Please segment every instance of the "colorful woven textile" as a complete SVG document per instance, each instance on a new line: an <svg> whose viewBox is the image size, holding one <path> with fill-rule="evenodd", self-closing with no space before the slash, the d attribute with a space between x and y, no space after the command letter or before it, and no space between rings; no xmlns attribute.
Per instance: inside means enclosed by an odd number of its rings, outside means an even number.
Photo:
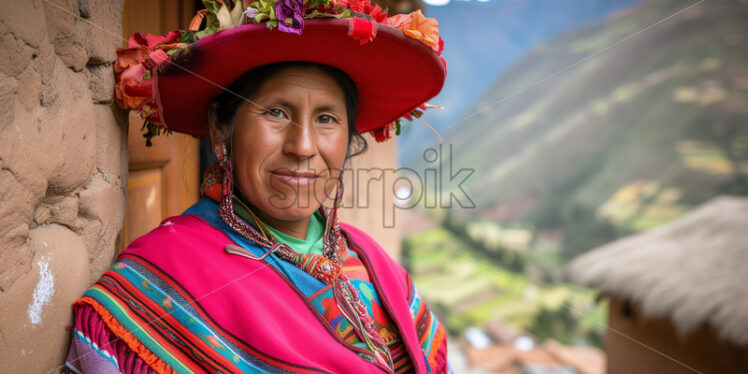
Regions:
<svg viewBox="0 0 748 374"><path fill-rule="evenodd" d="M117 261L85 295L75 303L76 316L72 346L66 363L69 371L88 373L131 372L228 373L393 372L382 365L347 332L347 327L329 306L328 285L272 254L260 262L224 252L226 244L236 245L258 256L265 251L228 229L218 216L216 203L204 198L183 215L167 219L156 229L135 241L118 257ZM350 245L343 267L375 321L380 334L386 336L397 372L442 373L448 370L444 329L422 301L407 273L370 238L356 228L340 224Z"/></svg>

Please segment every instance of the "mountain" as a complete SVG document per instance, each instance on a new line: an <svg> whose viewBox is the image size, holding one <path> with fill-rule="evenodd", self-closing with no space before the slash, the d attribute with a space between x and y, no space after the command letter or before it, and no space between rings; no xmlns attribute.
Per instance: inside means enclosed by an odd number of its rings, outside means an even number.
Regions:
<svg viewBox="0 0 748 374"><path fill-rule="evenodd" d="M642 0L492 0L488 1L451 1L447 6L426 6L424 12L427 16L436 18L445 44L443 55L448 65L448 74L443 91L429 102L445 106L443 110L426 112L425 120L439 131L460 117L505 69L524 55L532 48L560 33L578 25L598 20ZM405 133L399 137L401 148L399 159L405 161L420 154L428 143L436 138L434 134L419 122L405 126Z"/></svg>
<svg viewBox="0 0 748 374"><path fill-rule="evenodd" d="M505 71L467 113L465 119L442 133L446 143L452 144L453 154L441 162L476 170L462 187L478 207L460 212L464 215L508 223L534 224L539 231L561 230L567 257L619 236L663 224L717 194L748 194L748 31L748 1L714 1L649 0L598 23L572 30L534 49ZM425 164L412 161L416 171Z"/></svg>

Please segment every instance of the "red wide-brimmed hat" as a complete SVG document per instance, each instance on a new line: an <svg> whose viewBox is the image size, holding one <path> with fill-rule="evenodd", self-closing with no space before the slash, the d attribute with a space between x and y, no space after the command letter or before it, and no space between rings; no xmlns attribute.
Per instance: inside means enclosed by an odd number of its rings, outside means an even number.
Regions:
<svg viewBox="0 0 748 374"><path fill-rule="evenodd" d="M159 134L163 129L204 137L208 136L208 103L222 93L236 79L247 71L262 65L287 61L304 61L328 65L337 68L350 76L357 88L359 104L356 122L359 133L371 132L378 142L389 138L392 131L399 133L401 118L420 117L427 101L439 93L446 77L446 63L441 56L443 46L436 19L424 17L420 10L390 17L376 5L372 6L369 0L270 0L242 1L217 0L203 2L208 7L198 12L187 31L176 30L162 36L135 33L129 40L127 49L119 49L115 70L117 81L115 91L117 104L123 108L137 110L146 121L146 139Z"/></svg>

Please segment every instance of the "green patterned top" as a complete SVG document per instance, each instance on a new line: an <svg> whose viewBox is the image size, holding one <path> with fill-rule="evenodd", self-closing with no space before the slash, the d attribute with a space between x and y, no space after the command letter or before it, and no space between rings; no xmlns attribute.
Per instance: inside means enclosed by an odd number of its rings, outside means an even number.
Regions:
<svg viewBox="0 0 748 374"><path fill-rule="evenodd" d="M285 234L266 224L262 227L268 228L278 241L286 244L298 253L305 254L315 254L322 255L323 243L323 238L326 222L319 209L311 216L305 239L301 239ZM234 205L234 212L257 229L257 225L253 218L240 203L235 200Z"/></svg>

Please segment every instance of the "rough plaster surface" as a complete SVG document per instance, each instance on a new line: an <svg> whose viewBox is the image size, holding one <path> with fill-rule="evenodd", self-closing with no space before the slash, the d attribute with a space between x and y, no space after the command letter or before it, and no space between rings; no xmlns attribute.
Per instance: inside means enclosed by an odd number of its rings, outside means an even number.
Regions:
<svg viewBox="0 0 748 374"><path fill-rule="evenodd" d="M111 264L117 236L123 222L127 164L127 116L113 105L112 98L114 79L112 69L116 48L121 46L121 16L123 1L84 0L0 1L0 181L0 360L3 372L47 372L59 370L68 348L70 334L66 326L72 323L71 303Z"/></svg>

